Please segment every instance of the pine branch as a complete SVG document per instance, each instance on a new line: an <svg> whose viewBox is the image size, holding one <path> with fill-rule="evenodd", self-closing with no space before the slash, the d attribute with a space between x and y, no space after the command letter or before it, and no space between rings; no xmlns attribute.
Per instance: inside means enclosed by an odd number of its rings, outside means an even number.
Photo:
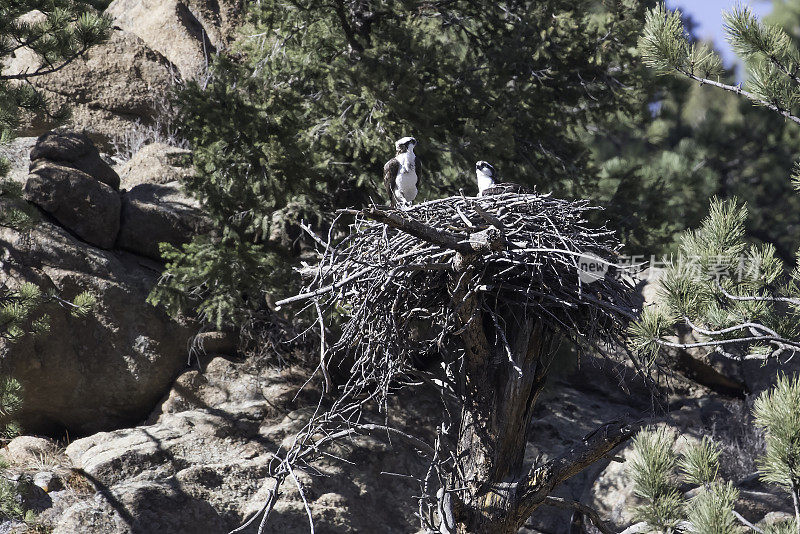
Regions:
<svg viewBox="0 0 800 534"><path fill-rule="evenodd" d="M754 343L763 342L779 344L796 350L800 350L800 343L785 339L785 338L773 336L750 336L742 338L726 339L689 343L680 343L672 342L661 339L654 340L660 344L667 347L684 349L691 348L712 347L746 343ZM742 358L746 360L751 359L767 359L768 356L760 355L749 355Z"/></svg>
<svg viewBox="0 0 800 534"><path fill-rule="evenodd" d="M701 83L701 85L705 84L720 88L727 91L741 95L760 105L778 113L784 117L800 125L800 117L794 115L788 110L782 108L775 104L762 99L753 93L742 89L741 87L731 85L700 77L684 69L676 67L676 71L685 76Z"/></svg>
<svg viewBox="0 0 800 534"><path fill-rule="evenodd" d="M750 522L734 509L733 513L734 517L745 526L749 528L755 532L759 534L765 534L764 530L756 526Z"/></svg>
<svg viewBox="0 0 800 534"><path fill-rule="evenodd" d="M61 70L75 60L83 55L91 47L88 45L83 47L71 56L63 60L61 64L47 68L43 65L33 72L28 72L11 75L4 75L0 74L0 80L27 80L31 78L52 74Z"/></svg>
<svg viewBox="0 0 800 534"><path fill-rule="evenodd" d="M777 302L788 303L800 306L800 299L787 297L777 297L769 296L771 297L757 296L740 296L731 294L722 287L717 279L716 283L719 290L723 293L725 297L735 301L748 302L748 301L757 302Z"/></svg>

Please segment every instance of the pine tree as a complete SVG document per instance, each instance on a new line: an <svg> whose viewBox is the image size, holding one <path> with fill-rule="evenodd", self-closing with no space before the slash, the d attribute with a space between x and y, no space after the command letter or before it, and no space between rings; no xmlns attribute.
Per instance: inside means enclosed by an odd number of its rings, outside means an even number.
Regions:
<svg viewBox="0 0 800 534"><path fill-rule="evenodd" d="M267 238L302 218L324 233L330 218L320 215L342 207L385 202L381 167L393 154L393 140L411 133L420 140L417 152L423 164L420 199L459 193L475 194L474 161L490 159L505 178L568 196L582 196L595 186L586 129L609 130L623 116L641 113L643 106L634 46L644 10L640 2L579 2L575 0L530 1L494 4L461 1L417 4L374 0L355 2L262 2L252 7L251 22L235 54L218 58L207 84L190 83L181 94L183 134L192 143L198 176L185 183L217 224L219 236L201 236L182 250L167 249L168 276L153 300L196 309L212 323L235 322L244 310L261 305L266 291L287 292L292 253L298 253L296 232L282 243Z"/></svg>
<svg viewBox="0 0 800 534"><path fill-rule="evenodd" d="M659 258L675 253L679 236L684 230L698 227L708 210L708 198L716 195L722 199L746 198L749 212L747 226L749 236L760 241L773 243L780 259L791 262L800 236L800 196L794 194L785 173L800 156L800 130L792 123L733 94L710 91L687 78L654 76L645 85L651 96L639 117L619 123L613 130L600 132L593 140L593 160L598 170L597 187L590 192L590 197L619 215L612 215L609 222L624 238L627 254ZM733 80L732 74L726 72L720 79Z"/></svg>
<svg viewBox="0 0 800 534"><path fill-rule="evenodd" d="M797 265L788 267L777 257L775 245L768 243L758 245L750 242L746 231L747 207L734 200L713 199L709 214L698 229L682 235L679 258L663 274L660 284L661 298L658 306L647 308L631 330L633 348L656 359L660 347L710 347L723 356L736 360L792 357L800 347L800 303L799 292L800 270ZM748 8L739 6L724 15L728 40L747 66L748 82L741 87L720 81L719 58L705 47L689 40L678 12L669 11L662 5L648 12L640 47L647 63L658 72L677 75L736 94L799 125L800 84L797 69L800 53L789 35L779 26L765 24L756 19ZM795 519L773 528L770 532L800 532L800 507L798 503L797 450L800 436L796 407L800 393L800 382L782 377L774 388L758 397L754 410L756 424L767 432L767 450L759 465L763 481L780 484L790 492L797 512ZM708 492L705 500L688 508L687 521L703 532L735 532L740 529L729 516L736 494L719 486L715 492ZM667 338L678 323L692 329L699 341L690 344L669 342ZM707 530L697 527L697 522L712 520L723 530ZM679 509L677 504L668 511L673 514Z"/></svg>
<svg viewBox="0 0 800 534"><path fill-rule="evenodd" d="M72 0L26 0L0 3L0 63L4 63L16 51L25 48L33 52L41 65L34 71L17 74L0 74L0 143L6 143L12 138L19 123L21 113L46 114L55 120L64 120L70 115L66 106L56 109L49 100L28 81L34 78L56 72L83 54L91 47L106 39L110 31L111 21L97 13L94 3ZM58 300L78 315L88 314L94 303L94 296L85 292L80 294L71 302L64 301L54 294L45 294L37 285L25 283L14 289L0 286L0 338L12 343L24 335L46 335L49 329L48 317L39 310L46 301ZM21 185L5 178L8 171L8 162L0 158L0 224L23 232L37 223L36 210L21 200ZM21 404L21 385L15 380L0 373L0 439L10 439L20 430L13 417ZM0 515L18 517L22 512L16 508L9 509L8 487L4 486L0 488ZM21 17L35 10L39 12L37 17ZM6 268L0 260L0 269Z"/></svg>
<svg viewBox="0 0 800 534"><path fill-rule="evenodd" d="M65 106L56 110L43 94L25 81L56 72L86 52L90 47L103 41L109 34L111 21L97 13L92 2L73 0L25 0L5 2L0 6L0 58L4 61L15 52L23 48L33 52L41 65L33 71L16 74L0 74L0 142L7 142L14 132L19 123L20 112L47 114L57 120L67 119L69 111ZM42 16L22 18L34 10Z"/></svg>
<svg viewBox="0 0 800 534"><path fill-rule="evenodd" d="M739 493L733 485L720 479L719 451L713 441L706 437L700 442L689 446L678 456L673 449L673 436L663 427L641 431L633 440L633 454L627 469L633 480L635 494L645 502L635 510L635 517L652 531L665 532L695 532L703 534L738 534L750 531L744 519L733 511ZM764 392L757 398L753 408L755 424L766 432L766 451L757 463L759 476L762 481L780 486L791 496L795 511L795 517L763 529L766 534L797 534L800 530L800 417L797 408L800 398L800 377L789 378L782 375L773 388ZM689 500L684 496L688 491L679 491L680 485L696 488Z"/></svg>
<svg viewBox="0 0 800 534"><path fill-rule="evenodd" d="M747 207L734 200L712 200L710 212L698 230L686 234L681 238L679 258L666 270L661 283L662 298L660 304L646 309L638 323L632 327L632 345L654 357L660 347L710 347L723 356L739 361L747 359L787 358L800 348L800 286L800 270L797 265L786 266L771 243L757 245L750 243L745 227ZM681 22L680 12L668 11L662 4L648 12L644 32L639 45L646 62L658 72L675 74L737 94L799 125L800 81L796 71L800 55L795 44L783 29L758 21L747 7L737 7L724 15L728 38L736 52L746 61L749 81L742 87L719 82L719 57L702 45L690 42ZM690 345L673 343L666 339L678 322L693 329L699 341Z"/></svg>
<svg viewBox="0 0 800 534"><path fill-rule="evenodd" d="M19 123L21 113L46 114L57 120L64 120L70 115L67 107L57 108L27 80L57 72L109 36L111 21L97 12L92 2L69 0L28 0L3 3L0 7L0 62L4 62L10 55L23 48L32 51L40 62L35 71L16 74L0 74L0 143L8 142L12 138ZM46 317L29 320L44 298L40 289L32 284L24 284L15 290L0 288L0 337L13 340L26 333L42 334L47 332ZM8 162L0 158L0 225L24 231L36 223L36 211L21 200L21 185L5 179L8 169ZM85 314L91 306L92 297L81 293L72 304L77 313ZM39 12L37 17L22 17L35 10Z"/></svg>
<svg viewBox="0 0 800 534"><path fill-rule="evenodd" d="M16 2L6 2L0 5L0 63L22 48L32 51L41 65L34 71L17 74L0 74L0 143L8 142L12 138L20 120L20 113L33 113L46 114L57 120L64 120L70 115L67 107L55 108L43 94L26 81L56 72L108 37L111 23L109 19L97 13L92 2L69 0L28 0ZM44 299L41 290L33 284L24 284L14 290L0 288L0 337L13 340L27 333L42 334L47 332L46 317L31 318ZM36 223L36 211L21 200L21 185L5 179L9 164L0 158L0 224L23 231ZM81 293L71 305L77 314L85 314L92 305L92 296ZM35 10L41 15L33 18L20 18Z"/></svg>
<svg viewBox="0 0 800 534"><path fill-rule="evenodd" d="M753 409L756 425L762 428L766 435L766 452L758 464L762 480L783 487L791 496L795 511L796 532L800 532L800 414L796 408L800 403L800 377L789 378L783 375L772 390L765 392L757 399Z"/></svg>
<svg viewBox="0 0 800 534"><path fill-rule="evenodd" d="M680 454L676 454L673 449L674 436L664 427L640 431L633 441L633 456L627 468L633 480L635 493L644 503L636 508L634 516L640 523L637 532L657 532L669 534L684 532L693 532L703 534L744 534L745 530L734 512L734 505L739 493L732 484L719 479L719 450L709 438L705 437L698 443L692 443ZM685 498L685 492L686 485L693 489L691 498Z"/></svg>

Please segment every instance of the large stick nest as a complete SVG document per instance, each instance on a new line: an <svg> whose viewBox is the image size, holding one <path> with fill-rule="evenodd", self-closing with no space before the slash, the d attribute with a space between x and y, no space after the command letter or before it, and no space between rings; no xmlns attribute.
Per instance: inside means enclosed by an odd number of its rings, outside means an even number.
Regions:
<svg viewBox="0 0 800 534"><path fill-rule="evenodd" d="M567 201L540 194L508 194L485 197L452 197L418 204L403 212L372 207L361 211L343 210L342 215L355 215L349 235L337 244L320 242L322 256L318 265L303 270L310 279L303 294L283 302L309 299L322 318L323 311L339 313L344 319L341 334L331 351L345 352L355 363L354 374L388 385L414 358L444 353L462 327L455 312L466 296L476 296L485 312L479 320L493 319L498 339L504 339L504 328L498 306L539 317L548 327L584 346L618 341L633 315L632 284L622 276L614 276L621 244L612 231L590 226L585 217L591 208L586 201ZM586 284L579 279L578 259L588 254L601 259L611 267L602 279Z"/></svg>

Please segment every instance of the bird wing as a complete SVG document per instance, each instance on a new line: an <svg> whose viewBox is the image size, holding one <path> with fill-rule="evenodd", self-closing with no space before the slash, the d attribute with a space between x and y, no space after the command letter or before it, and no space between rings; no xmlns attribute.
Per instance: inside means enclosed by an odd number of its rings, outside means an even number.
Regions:
<svg viewBox="0 0 800 534"><path fill-rule="evenodd" d="M418 180L421 179L421 161L419 157L415 155L415 163L414 161L415 172L417 176Z"/></svg>
<svg viewBox="0 0 800 534"><path fill-rule="evenodd" d="M400 168L400 164L397 158L393 158L384 165L384 181L387 193L392 207L396 207L397 200L394 191L395 179Z"/></svg>

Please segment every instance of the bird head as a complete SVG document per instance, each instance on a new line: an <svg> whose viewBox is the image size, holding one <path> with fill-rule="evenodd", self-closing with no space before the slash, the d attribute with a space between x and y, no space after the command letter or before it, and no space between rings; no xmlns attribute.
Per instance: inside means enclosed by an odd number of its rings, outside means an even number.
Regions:
<svg viewBox="0 0 800 534"><path fill-rule="evenodd" d="M408 136L397 140L395 143L396 150L398 154L412 150L417 145L417 140L413 137L408 137Z"/></svg>
<svg viewBox="0 0 800 534"><path fill-rule="evenodd" d="M493 166L487 162L483 160L476 162L476 172L482 173L491 178L495 178L495 170Z"/></svg>

